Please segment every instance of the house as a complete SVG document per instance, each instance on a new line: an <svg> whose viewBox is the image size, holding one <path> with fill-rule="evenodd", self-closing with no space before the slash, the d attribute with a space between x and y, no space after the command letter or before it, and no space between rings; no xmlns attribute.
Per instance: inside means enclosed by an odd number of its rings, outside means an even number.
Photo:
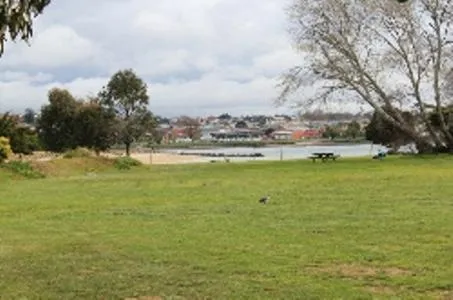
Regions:
<svg viewBox="0 0 453 300"><path fill-rule="evenodd" d="M262 136L263 134L261 130L253 129L235 129L231 130L220 130L216 132L211 132L210 134L212 138L213 139L219 141L219 140L224 141L257 141L262 140Z"/></svg>
<svg viewBox="0 0 453 300"><path fill-rule="evenodd" d="M293 131L289 130L277 130L279 131L274 131L271 136L272 136L273 139L278 140L290 140L292 139Z"/></svg>

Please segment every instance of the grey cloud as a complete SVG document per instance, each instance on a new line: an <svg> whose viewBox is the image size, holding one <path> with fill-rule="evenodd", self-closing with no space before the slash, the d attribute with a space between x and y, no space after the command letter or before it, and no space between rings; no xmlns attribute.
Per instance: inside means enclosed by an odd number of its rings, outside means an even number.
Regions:
<svg viewBox="0 0 453 300"><path fill-rule="evenodd" d="M276 95L276 77L288 68L300 61L300 57L293 52L285 28L284 1L274 0L184 0L162 1L136 0L99 0L95 1L81 0L60 0L54 2L36 23L36 33L31 46L9 43L6 54L0 61L0 93L5 96L0 99L0 109L13 106L19 109L44 103L48 89L53 86L63 86L78 94L96 93L112 73L119 69L132 67L150 84L151 108L163 112L182 113L189 110L201 114L205 112L234 110L275 111L272 100ZM47 75L46 80L32 79L40 73Z"/></svg>

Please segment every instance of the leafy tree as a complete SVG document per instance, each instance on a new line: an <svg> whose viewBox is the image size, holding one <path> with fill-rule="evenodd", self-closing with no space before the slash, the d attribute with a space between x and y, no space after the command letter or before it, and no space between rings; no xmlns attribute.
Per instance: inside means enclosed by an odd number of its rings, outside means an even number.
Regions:
<svg viewBox="0 0 453 300"><path fill-rule="evenodd" d="M370 122L365 129L365 133L366 139L374 143L386 146L390 148L396 153L400 147L413 142L413 139L398 127L393 124L394 123L388 121L379 114L375 112L372 117ZM405 112L401 112L401 114L408 124L415 125L415 118L413 114L407 111Z"/></svg>
<svg viewBox="0 0 453 300"><path fill-rule="evenodd" d="M347 124L346 135L347 136L353 139L355 139L359 136L361 132L361 128L360 124L356 121L353 121Z"/></svg>
<svg viewBox="0 0 453 300"><path fill-rule="evenodd" d="M338 137L340 136L340 130L339 132L338 128L331 126L326 126L326 127L322 134L323 137L326 138L333 140Z"/></svg>
<svg viewBox="0 0 453 300"><path fill-rule="evenodd" d="M147 86L145 82L135 74L134 70L128 69L118 71L113 75L107 85L99 94L101 103L114 111L119 122L119 130L118 135L119 141L125 145L126 149L126 153L129 157L131 144L155 127L155 121L152 114L148 111L149 97L147 91Z"/></svg>
<svg viewBox="0 0 453 300"><path fill-rule="evenodd" d="M296 48L306 57L303 64L290 69L282 78L279 102L296 100L301 106L312 107L327 103L353 101L370 107L384 119L412 139L417 145L419 151L427 152L445 146L453 150L453 135L448 128L448 123L440 112L450 99L447 89L449 85L447 76L453 61L453 46L451 42L453 6L450 0L440 0L432 1L422 0L410 1L414 5L405 5L403 10L400 3L407 1L329 0L293 0L289 11L290 31ZM402 104L417 109L417 126L411 126L398 109ZM302 88L315 82L320 83L314 94L296 94L301 97L291 97ZM439 127L434 127L430 119L431 111L427 106L432 104L439 117ZM392 76L396 76L401 83L396 85Z"/></svg>
<svg viewBox="0 0 453 300"><path fill-rule="evenodd" d="M75 134L76 120L75 118L79 105L78 101L73 97L69 91L62 89L54 88L48 92L49 104L42 107L40 116L37 122L38 133L43 145L48 151L61 152L78 147Z"/></svg>
<svg viewBox="0 0 453 300"><path fill-rule="evenodd" d="M17 38L27 42L33 36L33 19L43 12L45 7L50 4L51 0L0 0L0 57L4 52L4 44L8 37L13 41L17 40Z"/></svg>
<svg viewBox="0 0 453 300"><path fill-rule="evenodd" d="M81 103L74 117L76 126L74 128L77 145L83 147L92 149L99 155L100 152L109 149L115 142L116 137L117 125L115 114L111 111L100 105L96 99L89 102Z"/></svg>
<svg viewBox="0 0 453 300"><path fill-rule="evenodd" d="M119 126L114 112L107 107L102 106L98 99L88 99L88 101L76 100L67 90L53 89L49 93L49 104L42 107L40 118L38 120L38 129L39 135L46 149L52 151L61 152L79 147L84 147L95 150L98 153L107 149L114 144L117 134Z"/></svg>
<svg viewBox="0 0 453 300"><path fill-rule="evenodd" d="M36 151L40 148L38 136L34 131L29 128L21 126L18 126L13 134L10 138L10 142L13 153L29 155Z"/></svg>
<svg viewBox="0 0 453 300"><path fill-rule="evenodd" d="M32 154L32 152L38 150L39 146L39 143L36 132L27 127L22 126L19 122L19 117L11 115L7 113L3 115L0 119L0 136L8 138L11 148L14 153L21 154Z"/></svg>
<svg viewBox="0 0 453 300"><path fill-rule="evenodd" d="M24 113L23 118L24 123L31 125L35 125L36 119L36 114L34 110L30 108L27 108Z"/></svg>

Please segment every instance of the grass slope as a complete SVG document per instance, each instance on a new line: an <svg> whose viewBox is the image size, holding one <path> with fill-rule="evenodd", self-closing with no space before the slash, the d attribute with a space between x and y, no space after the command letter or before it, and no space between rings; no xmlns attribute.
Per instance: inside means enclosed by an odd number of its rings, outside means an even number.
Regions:
<svg viewBox="0 0 453 300"><path fill-rule="evenodd" d="M361 160L341 160L335 163L283 162L145 167L123 172L110 169L100 174L18 181L2 180L0 186L0 297L6 299L118 299L142 296L159 296L165 299L382 299L396 297L419 299L451 299L453 295L453 182L453 159L398 158L381 161ZM259 205L257 199L267 192L273 197L268 205Z"/></svg>

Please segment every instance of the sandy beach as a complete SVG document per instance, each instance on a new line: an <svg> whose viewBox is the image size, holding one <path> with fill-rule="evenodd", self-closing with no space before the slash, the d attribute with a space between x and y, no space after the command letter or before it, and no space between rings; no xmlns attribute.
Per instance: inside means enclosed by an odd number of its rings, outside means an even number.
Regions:
<svg viewBox="0 0 453 300"><path fill-rule="evenodd" d="M131 157L145 164L161 165L164 164L176 164L197 163L201 163L210 161L205 158L198 156L183 156L175 154L167 153L152 153L154 154L146 153L131 153ZM104 156L114 158L115 158L120 156L110 153L105 153Z"/></svg>

